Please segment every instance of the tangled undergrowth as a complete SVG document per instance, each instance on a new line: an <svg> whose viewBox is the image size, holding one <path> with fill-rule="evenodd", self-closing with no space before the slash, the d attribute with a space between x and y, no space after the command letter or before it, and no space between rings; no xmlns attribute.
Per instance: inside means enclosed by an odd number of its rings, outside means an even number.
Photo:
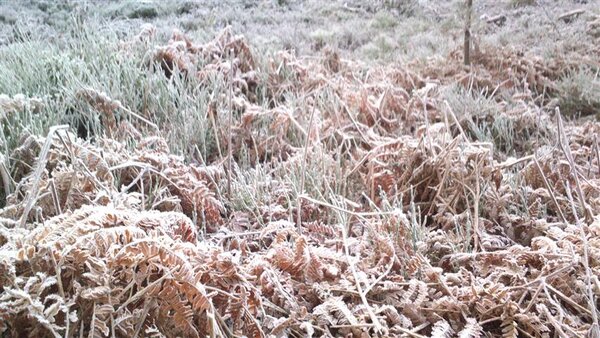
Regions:
<svg viewBox="0 0 600 338"><path fill-rule="evenodd" d="M106 137L83 141L66 127L52 128L46 137L25 134L10 156L14 168L2 168L3 190L10 193L0 215L0 332L5 336L284 337L580 337L597 335L600 286L600 184L599 122L565 119L551 102L562 95L554 84L576 67L575 63L544 60L507 50L481 50L472 68L465 68L454 54L442 62L366 68L342 58L329 49L321 59L302 59L283 51L261 65L243 38L226 29L215 40L200 46L176 30L169 44L152 50L144 64L149 71L163 72L168 81L193 79L208 88L217 80L228 84L215 94L206 114L212 125L215 144L210 156L190 161L173 154L150 115L134 112L106 94L84 87L77 96L99 112ZM153 27L145 27L141 34L121 46L125 54L153 39ZM1 103L0 121L20 105ZM116 110L131 118L115 118ZM586 64L598 68L598 58Z"/></svg>

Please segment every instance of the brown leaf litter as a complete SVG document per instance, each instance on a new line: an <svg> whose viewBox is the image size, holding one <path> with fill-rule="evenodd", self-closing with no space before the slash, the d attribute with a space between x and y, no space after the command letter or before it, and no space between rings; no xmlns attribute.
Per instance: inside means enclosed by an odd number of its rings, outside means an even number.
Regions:
<svg viewBox="0 0 600 338"><path fill-rule="evenodd" d="M203 81L231 78L237 111L232 155L239 160L249 148L252 168L263 169L270 177L254 209L232 210L232 201L219 192L227 175L218 154L208 159L208 167L188 163L172 153L161 136L140 136L145 124L131 125L111 119L103 125L114 139L102 138L91 144L62 129L46 138L27 134L11 156L18 165L11 175L19 184L0 213L0 332L9 336L71 336L240 337L366 337L370 336L441 337L520 337L589 336L598 321L598 297L600 293L600 161L598 150L599 123L559 123L554 112L540 105L539 95L552 94L553 83L573 65L535 58L508 50L489 49L474 57L474 69L465 69L453 54L442 63L385 66L365 69L328 50L323 60L301 59L281 52L260 67L245 39L226 30L212 41L199 46L177 30L167 45L154 49L154 65L168 77L180 74ZM478 140L471 123L445 103L441 88L451 83L478 91L485 87L496 101L510 95L517 102L499 113L514 126L513 154L506 153L509 146ZM316 161L326 177L321 181L314 178L298 193L285 176ZM120 109L112 99L89 90L80 94L100 111ZM306 97L307 107L291 106L284 98L292 92ZM474 123L485 127L497 117L481 115ZM259 104L258 87L271 100L269 108ZM18 224L28 203L34 203L23 228ZM331 187L328 199L310 192ZM221 132L220 143L225 150L228 140ZM38 160L48 143L44 163ZM536 128L543 118L546 128ZM145 43L145 37L130 43Z"/></svg>

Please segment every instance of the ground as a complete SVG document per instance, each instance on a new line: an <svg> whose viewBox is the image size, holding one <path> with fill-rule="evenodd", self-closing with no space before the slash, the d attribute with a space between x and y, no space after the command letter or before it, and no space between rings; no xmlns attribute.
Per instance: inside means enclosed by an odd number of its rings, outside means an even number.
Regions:
<svg viewBox="0 0 600 338"><path fill-rule="evenodd" d="M473 1L469 66L463 61L467 9L464 1L107 1L0 1L0 336L5 337L50 336L377 337L511 337L598 336L600 280L600 6L596 0L539 0Z"/></svg>

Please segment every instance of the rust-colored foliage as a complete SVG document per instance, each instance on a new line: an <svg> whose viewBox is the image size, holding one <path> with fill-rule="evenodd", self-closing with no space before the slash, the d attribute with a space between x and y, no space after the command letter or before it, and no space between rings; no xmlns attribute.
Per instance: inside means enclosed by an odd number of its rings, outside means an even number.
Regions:
<svg viewBox="0 0 600 338"><path fill-rule="evenodd" d="M171 153L162 136L143 136L136 126L114 118L114 109L124 109L119 102L92 90L82 90L77 95L104 115L108 138L99 138L92 145L63 130L46 138L28 135L10 157L16 164L11 176L19 183L0 213L0 334L18 337L50 336L321 337L413 336L451 337L543 337L592 335L598 316L600 260L600 164L597 122L558 123L557 114L541 104L540 95L553 95L553 83L573 65L565 61L534 58L518 52L494 48L473 50L471 73L453 53L442 62L362 68L328 49L320 60L297 58L285 51L274 55L261 67L244 39L227 30L206 44L196 44L177 30L167 45L153 49L154 64L170 78L177 72L206 84L218 77L232 80L231 99L234 113L232 156L266 179L235 190L235 197L222 194L227 174L219 154L212 154L203 165L191 164ZM496 103L509 96L514 104L502 103L501 116L514 136L511 145L480 141L474 132L497 121L493 114L483 113L471 119L452 110L441 93L448 84L469 89L496 89L486 94ZM207 114L222 124L218 102L227 96L215 96ZM147 26L131 44L147 44L155 30ZM293 94L303 98L305 105L294 106L285 99ZM246 182L240 165L230 173L234 180ZM219 130L214 130L216 139L225 147L229 139ZM45 163L39 160L45 142L49 145ZM32 205L22 228L19 222L28 205ZM36 166L42 166L40 178L33 175ZM306 174L300 187L298 173ZM323 177L310 176L318 169Z"/></svg>

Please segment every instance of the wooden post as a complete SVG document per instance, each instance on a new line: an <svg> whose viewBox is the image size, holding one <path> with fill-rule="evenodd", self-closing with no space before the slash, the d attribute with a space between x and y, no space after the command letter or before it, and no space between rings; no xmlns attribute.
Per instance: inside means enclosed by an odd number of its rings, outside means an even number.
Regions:
<svg viewBox="0 0 600 338"><path fill-rule="evenodd" d="M472 4L473 0L467 0L466 3L467 6L466 11L466 18L464 36L464 64L468 66L470 63L470 54L471 46L470 48L471 32L471 24L472 8Z"/></svg>

